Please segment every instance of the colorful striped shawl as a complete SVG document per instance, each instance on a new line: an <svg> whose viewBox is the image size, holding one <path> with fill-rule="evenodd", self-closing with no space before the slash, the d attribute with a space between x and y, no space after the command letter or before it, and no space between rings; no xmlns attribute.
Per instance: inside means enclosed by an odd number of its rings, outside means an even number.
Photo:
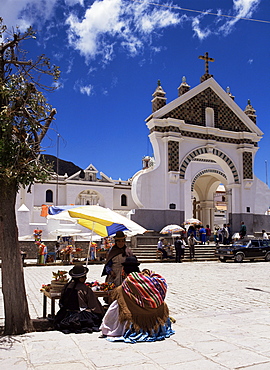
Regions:
<svg viewBox="0 0 270 370"><path fill-rule="evenodd" d="M143 308L156 308L160 306L164 301L167 289L167 285L165 279L161 276L157 274L151 273L150 275L146 275L137 272L133 272L127 276L122 285L123 290L129 297L132 300L139 306Z"/></svg>

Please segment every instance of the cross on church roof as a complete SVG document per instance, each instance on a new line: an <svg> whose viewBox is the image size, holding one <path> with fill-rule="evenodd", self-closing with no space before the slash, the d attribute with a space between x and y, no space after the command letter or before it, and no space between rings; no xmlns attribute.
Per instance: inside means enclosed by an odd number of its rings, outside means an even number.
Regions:
<svg viewBox="0 0 270 370"><path fill-rule="evenodd" d="M203 59L205 62L205 73L201 78L201 82L202 82L207 79L213 76L209 74L209 61L212 62L216 61L215 60L214 58L210 58L208 55L208 52L206 52L204 56L199 56L199 59Z"/></svg>

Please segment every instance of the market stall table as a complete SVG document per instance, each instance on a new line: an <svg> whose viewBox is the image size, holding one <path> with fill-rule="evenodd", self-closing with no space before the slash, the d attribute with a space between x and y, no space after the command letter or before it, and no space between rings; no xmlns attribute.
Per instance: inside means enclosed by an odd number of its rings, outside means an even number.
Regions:
<svg viewBox="0 0 270 370"><path fill-rule="evenodd" d="M55 300L60 299L61 295L61 292L51 292L44 290L43 293L43 318L46 318L47 316L47 298L50 298L51 300L51 317L54 317L55 315ZM109 297L112 291L113 290L110 290L106 291L93 291L96 297Z"/></svg>
<svg viewBox="0 0 270 370"><path fill-rule="evenodd" d="M100 261L104 260L105 259L108 252L109 251L97 251L96 254L97 260Z"/></svg>

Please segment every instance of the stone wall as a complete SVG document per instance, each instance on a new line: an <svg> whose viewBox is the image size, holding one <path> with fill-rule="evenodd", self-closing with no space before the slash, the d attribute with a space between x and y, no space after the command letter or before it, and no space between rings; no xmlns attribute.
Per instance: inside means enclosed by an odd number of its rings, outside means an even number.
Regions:
<svg viewBox="0 0 270 370"><path fill-rule="evenodd" d="M232 214L230 218L231 220L231 225L232 233L239 232L241 224L241 221L244 221L247 228L247 235L251 235L261 233L262 229L265 229L267 233L270 233L270 215L263 215L247 213L243 213L245 214Z"/></svg>
<svg viewBox="0 0 270 370"><path fill-rule="evenodd" d="M158 232L165 226L170 224L174 224L181 225L184 221L184 212L177 210L168 210L170 209L164 210L142 209L135 209L135 213L131 215L131 219L139 224L148 230L153 230Z"/></svg>

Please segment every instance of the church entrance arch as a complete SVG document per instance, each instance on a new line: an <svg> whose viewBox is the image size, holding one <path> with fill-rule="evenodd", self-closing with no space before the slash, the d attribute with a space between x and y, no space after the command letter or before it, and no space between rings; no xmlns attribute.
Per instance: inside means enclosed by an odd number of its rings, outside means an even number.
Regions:
<svg viewBox="0 0 270 370"><path fill-rule="evenodd" d="M192 200L190 204L191 210L186 210L186 219L190 216L201 220L204 226L208 224L213 229L215 224L221 226L224 222L229 223L229 213L231 209L231 195L231 184L239 184L239 174L231 158L220 150L215 148L201 147L190 152L183 160L180 167L180 178L187 181L188 187L186 191L190 191L190 198L186 197ZM217 190L222 183L224 191L217 196ZM217 205L219 202L219 210Z"/></svg>
<svg viewBox="0 0 270 370"><path fill-rule="evenodd" d="M230 222L226 218L228 217L227 210L230 208L228 202L230 201L226 195L226 190L227 180L226 176L222 171L214 169L206 169L208 170L203 170L196 174L192 182L191 189L192 202L193 210L192 208L193 217L199 219L203 222L204 226L208 224L213 229L216 224L220 226L224 223ZM216 191L222 187L223 191Z"/></svg>

